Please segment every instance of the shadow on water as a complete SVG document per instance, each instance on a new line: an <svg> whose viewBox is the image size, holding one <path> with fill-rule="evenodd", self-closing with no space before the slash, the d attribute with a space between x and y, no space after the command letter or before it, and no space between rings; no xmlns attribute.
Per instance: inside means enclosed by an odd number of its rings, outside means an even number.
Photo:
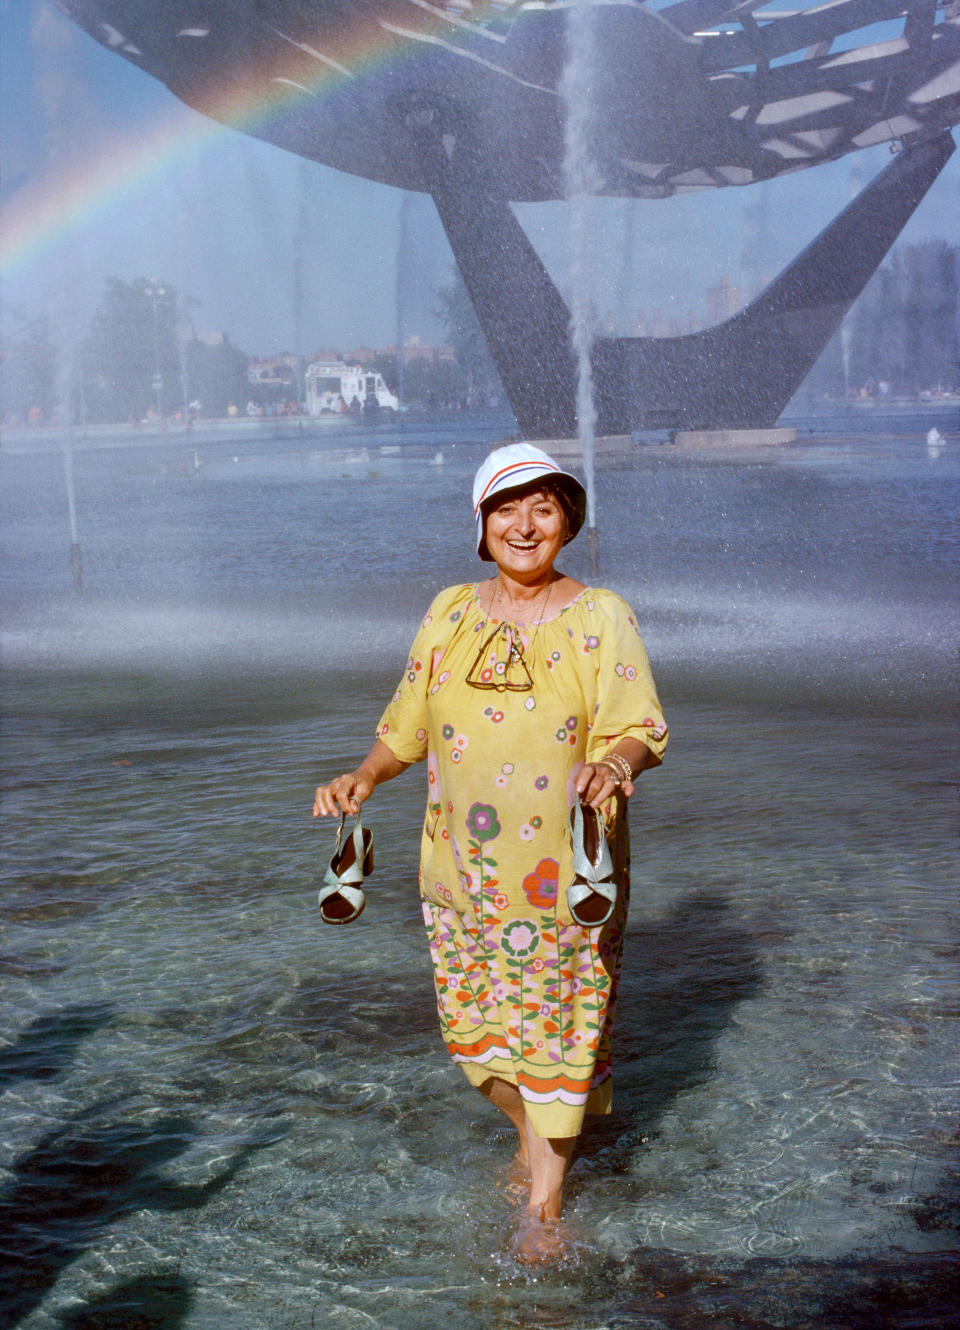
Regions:
<svg viewBox="0 0 960 1330"><path fill-rule="evenodd" d="M185 1321L193 1301L193 1286L177 1272L161 1270L143 1275L117 1286L101 1296L91 1299L85 1306L60 1314L60 1324L67 1330L174 1330Z"/></svg>
<svg viewBox="0 0 960 1330"><path fill-rule="evenodd" d="M775 1258L756 1258L745 1263L708 1261L703 1258L660 1251L639 1250L621 1264L604 1272L612 1283L630 1284L630 1296L606 1300L601 1319L605 1330L626 1330L627 1326L651 1330L701 1330L709 1325L727 1330L945 1330L954 1324L960 1291L960 1273L955 1252L913 1253L894 1251L887 1257L806 1262ZM584 1321L539 1318L530 1324L580 1327ZM487 1323L491 1330L507 1330L522 1324L507 1317Z"/></svg>
<svg viewBox="0 0 960 1330"><path fill-rule="evenodd" d="M229 1183L255 1145L241 1147L218 1176L201 1184L180 1184L162 1178L161 1171L200 1138L190 1118L170 1115L148 1123L124 1121L100 1126L78 1119L64 1128L48 1133L31 1152L16 1161L11 1179L0 1192L0 1226L5 1234L0 1259L0 1288L5 1289L0 1325L13 1326L42 1300L63 1269L91 1246L108 1226L143 1208L172 1211L201 1208Z"/></svg>
<svg viewBox="0 0 960 1330"><path fill-rule="evenodd" d="M108 1003L71 1005L39 1016L24 1029L13 1044L0 1050L0 1093L25 1080L46 1080L58 1076L71 1062L80 1043L112 1020L115 1013Z"/></svg>
<svg viewBox="0 0 960 1330"><path fill-rule="evenodd" d="M615 1075L614 1110L608 1118L587 1118L582 1147L588 1155L602 1151L606 1165L615 1170L626 1165L631 1152L655 1131L657 1123L679 1094L709 1080L715 1070L714 1045L731 1021L736 1006L757 994L763 981L760 961L753 938L737 921L724 895L704 890L679 900L667 918L628 927L613 1044Z"/></svg>

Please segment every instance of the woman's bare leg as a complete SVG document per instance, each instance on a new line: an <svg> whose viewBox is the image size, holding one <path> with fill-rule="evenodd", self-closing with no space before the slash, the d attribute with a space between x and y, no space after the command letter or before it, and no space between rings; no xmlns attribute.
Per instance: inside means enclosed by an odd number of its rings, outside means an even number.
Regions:
<svg viewBox="0 0 960 1330"><path fill-rule="evenodd" d="M538 1138L527 1121L527 1141L531 1172L531 1183L528 1203L520 1217L512 1251L517 1260L525 1264L536 1265L564 1258L571 1249L571 1235L561 1222L562 1192L564 1181L573 1153L577 1138Z"/></svg>
<svg viewBox="0 0 960 1330"><path fill-rule="evenodd" d="M562 1209L562 1189L576 1143L577 1137L553 1138L537 1137L528 1119L526 1125L527 1147L532 1179L528 1208L533 1215L542 1221L561 1218Z"/></svg>
<svg viewBox="0 0 960 1330"><path fill-rule="evenodd" d="M527 1116L517 1086L492 1076L479 1087L484 1097L508 1117L519 1132L519 1145L514 1164L530 1175L529 1195L515 1242L514 1254L522 1263L537 1264L562 1257L569 1247L569 1236L560 1224L563 1185L578 1138L543 1138L536 1135Z"/></svg>
<svg viewBox="0 0 960 1330"><path fill-rule="evenodd" d="M526 1116L521 1096L517 1087L497 1077L491 1077L479 1087L481 1094L509 1118L518 1131L519 1141L515 1162L525 1169L529 1167Z"/></svg>

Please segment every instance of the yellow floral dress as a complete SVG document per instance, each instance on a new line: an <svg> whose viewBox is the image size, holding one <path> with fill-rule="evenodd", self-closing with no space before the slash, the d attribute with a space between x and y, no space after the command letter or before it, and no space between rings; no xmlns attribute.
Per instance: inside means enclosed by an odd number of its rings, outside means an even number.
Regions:
<svg viewBox="0 0 960 1330"><path fill-rule="evenodd" d="M565 893L573 878L569 812L576 800L574 783L583 763L597 761L625 736L639 739L660 762L667 736L644 646L630 606L609 590L587 588L553 619L529 627L495 619L482 608L476 583L447 588L435 598L414 641L404 676L378 727L378 737L405 763L427 760L428 802L422 837L420 880L424 919L429 936L442 1034L449 1051L475 1086L494 1076L516 1085L538 1136L577 1136L585 1112L608 1113L611 1099L610 1041L629 888L627 825L621 800L610 801L608 833L619 884L617 909L603 928L586 929L572 921Z"/></svg>

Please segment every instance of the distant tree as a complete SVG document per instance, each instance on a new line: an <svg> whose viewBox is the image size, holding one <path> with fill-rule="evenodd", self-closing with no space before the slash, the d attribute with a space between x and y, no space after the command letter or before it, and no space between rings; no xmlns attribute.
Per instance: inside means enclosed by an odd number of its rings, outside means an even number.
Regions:
<svg viewBox="0 0 960 1330"><path fill-rule="evenodd" d="M153 383L159 365L160 384L159 397L161 415L171 414L182 406L182 369L177 342L179 317L177 290L170 284L140 277L130 284L114 277L106 278L106 290L93 318L84 353L85 400L90 420L96 421L141 420L156 403L159 394Z"/></svg>
<svg viewBox="0 0 960 1330"><path fill-rule="evenodd" d="M885 380L895 392L909 394L943 385L955 385L958 379L956 247L936 240L898 247L870 283L853 310L852 338L854 383Z"/></svg>
<svg viewBox="0 0 960 1330"><path fill-rule="evenodd" d="M186 342L186 379L190 400L199 399L203 416L211 417L225 415L230 402L242 407L250 395L248 376L248 357L225 337L218 345L211 345L196 339ZM296 396L295 382L292 391L286 396Z"/></svg>
<svg viewBox="0 0 960 1330"><path fill-rule="evenodd" d="M884 265L876 272L847 316L844 328L831 340L805 382L805 391L819 395L839 395L847 378L853 390L886 381L892 394L913 395L921 391L960 386L960 349L957 324L959 247L937 239L895 248Z"/></svg>
<svg viewBox="0 0 960 1330"><path fill-rule="evenodd" d="M468 292L458 269L453 268L450 285L440 289L437 314L444 327L458 365L465 375L467 396L471 403L480 403L491 394L502 394L503 390L481 326Z"/></svg>
<svg viewBox="0 0 960 1330"><path fill-rule="evenodd" d="M407 404L419 406L427 410L443 411L460 409L468 401L468 382L467 377L460 365L449 360L433 361L423 357L415 357L406 364L404 370L404 396Z"/></svg>
<svg viewBox="0 0 960 1330"><path fill-rule="evenodd" d="M399 389L398 358L396 353L379 353L373 360L369 367L372 371L381 374L388 388L392 393L397 394Z"/></svg>
<svg viewBox="0 0 960 1330"><path fill-rule="evenodd" d="M56 357L50 334L49 320L46 315L31 315L21 310L7 310L8 318L12 326L5 336L0 361L0 414L6 421L27 422L32 408L39 408L43 420L49 421L54 413L56 393Z"/></svg>

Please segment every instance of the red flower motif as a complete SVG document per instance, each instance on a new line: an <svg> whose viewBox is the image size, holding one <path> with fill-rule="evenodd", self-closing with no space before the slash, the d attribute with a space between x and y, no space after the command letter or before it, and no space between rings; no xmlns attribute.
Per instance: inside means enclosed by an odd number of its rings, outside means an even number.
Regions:
<svg viewBox="0 0 960 1330"><path fill-rule="evenodd" d="M531 906L544 910L553 909L557 901L559 869L559 863L550 857L539 861L534 871L526 876L523 881L523 889Z"/></svg>

